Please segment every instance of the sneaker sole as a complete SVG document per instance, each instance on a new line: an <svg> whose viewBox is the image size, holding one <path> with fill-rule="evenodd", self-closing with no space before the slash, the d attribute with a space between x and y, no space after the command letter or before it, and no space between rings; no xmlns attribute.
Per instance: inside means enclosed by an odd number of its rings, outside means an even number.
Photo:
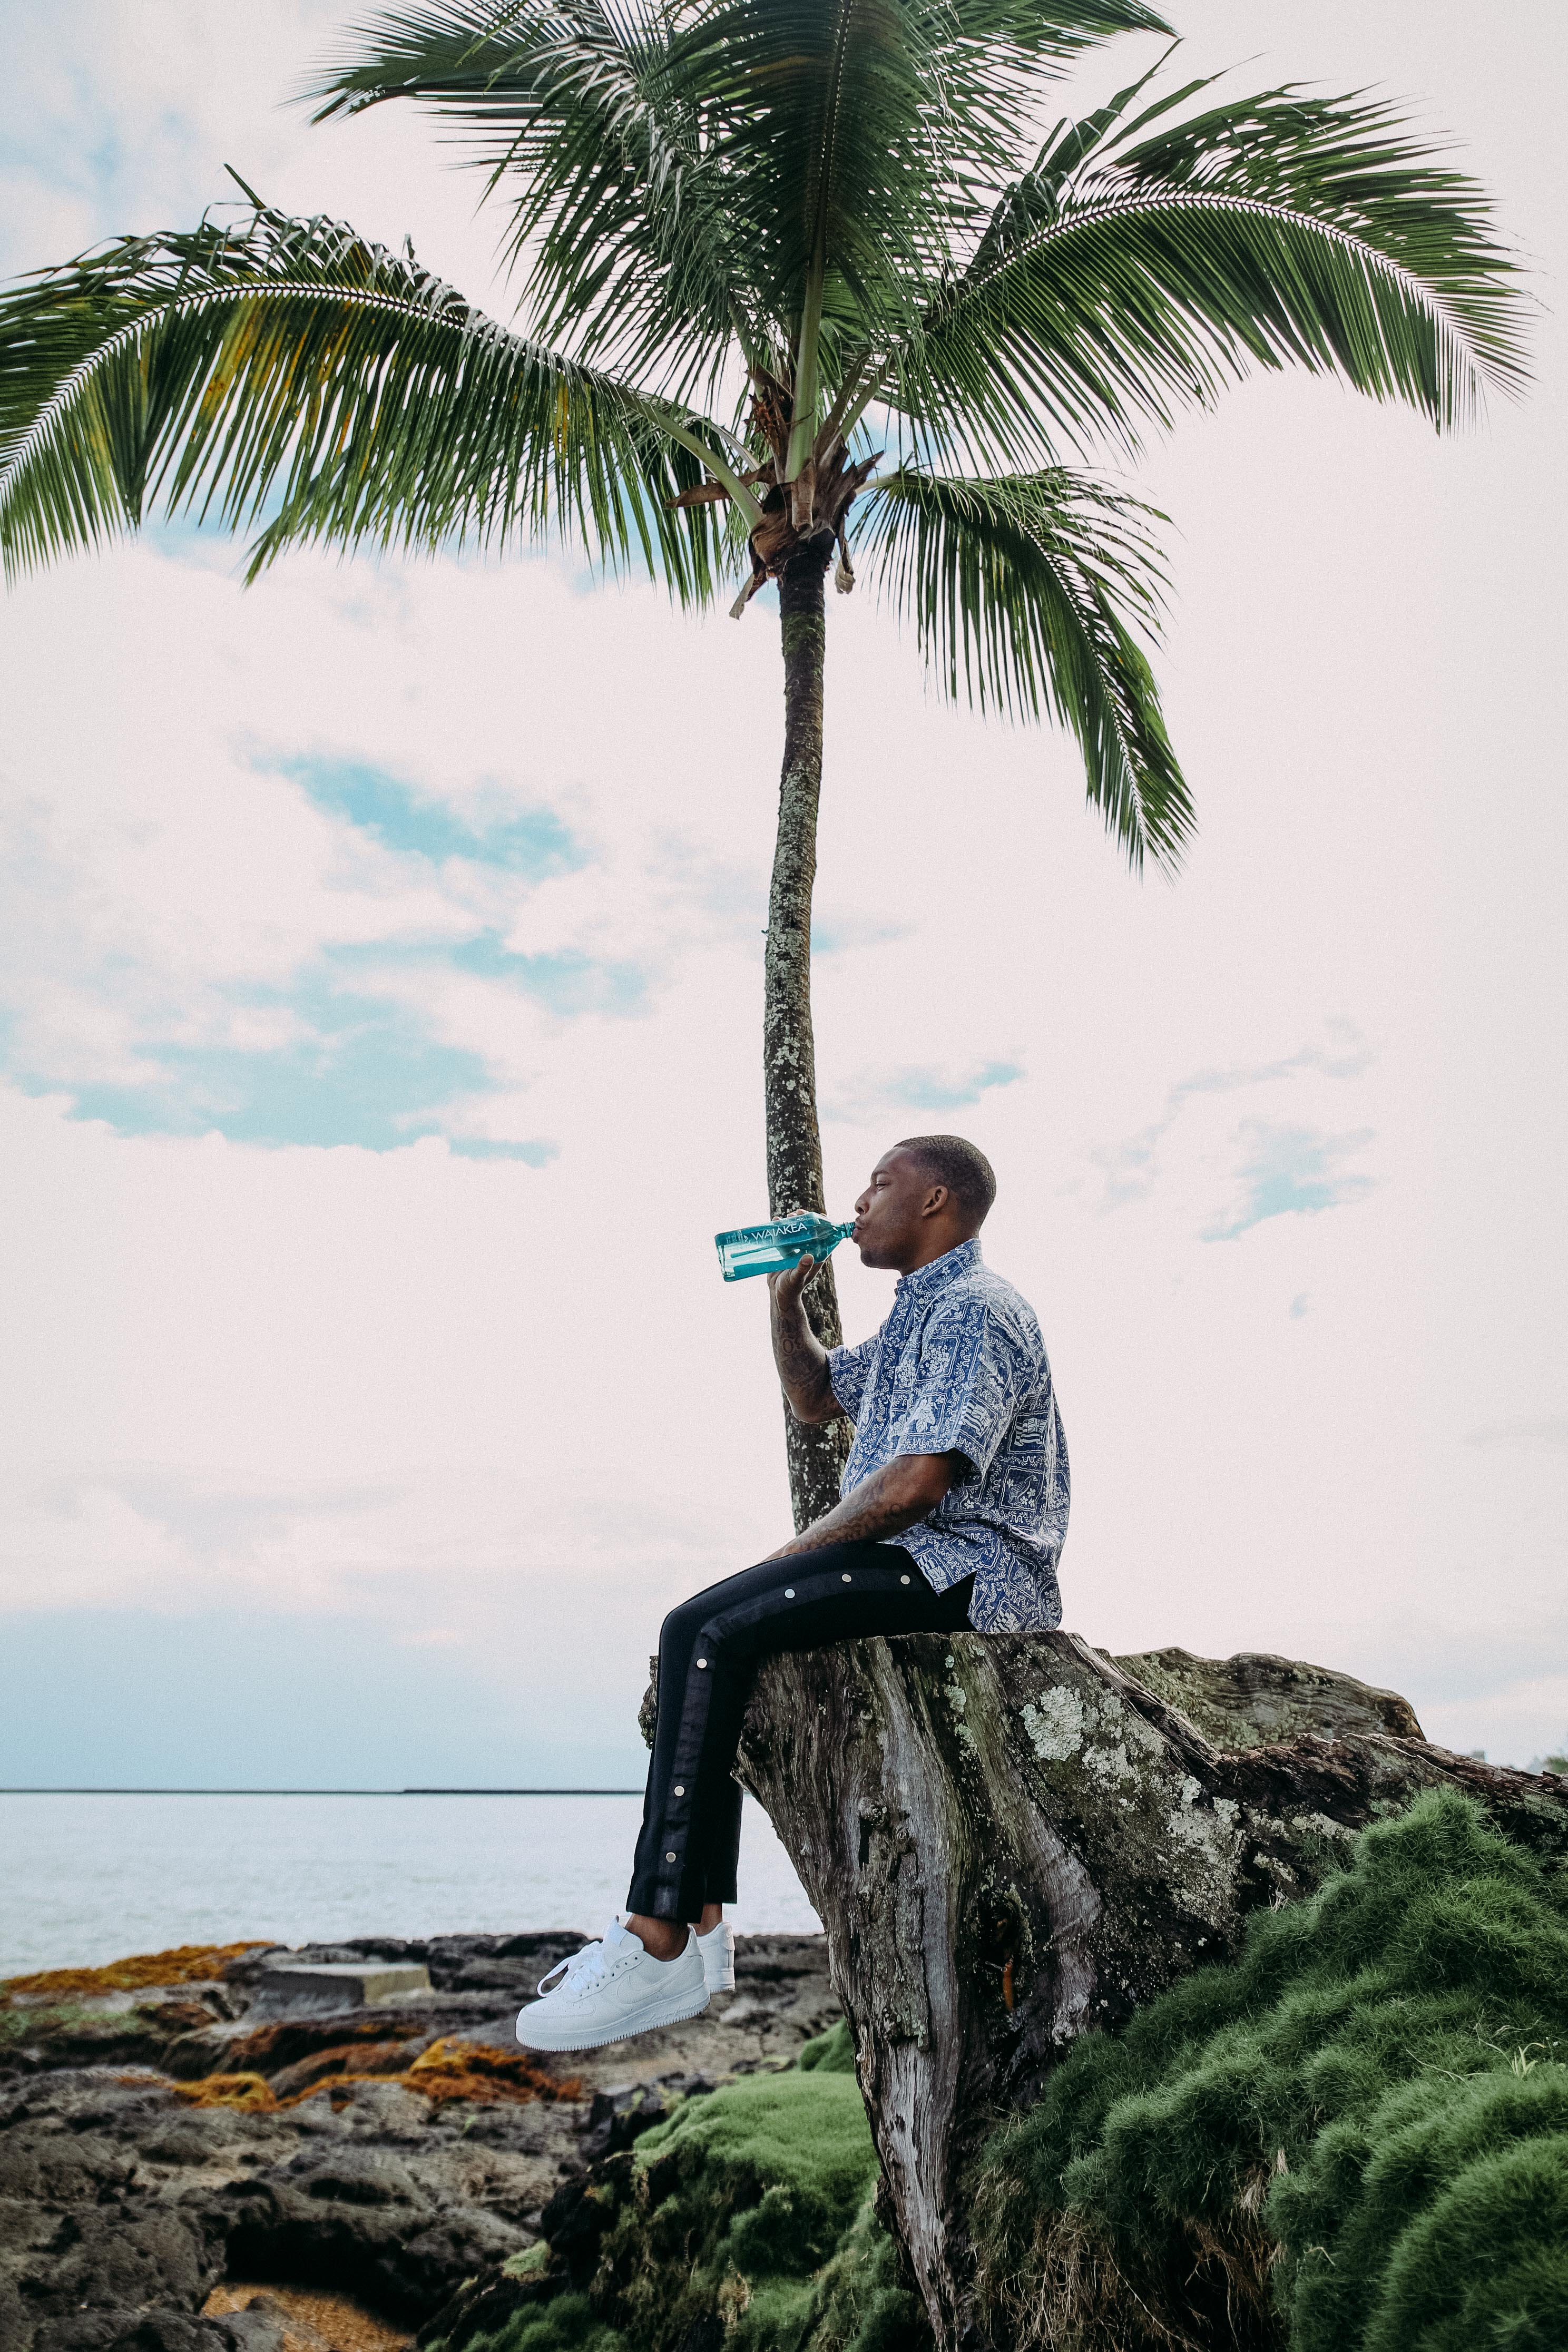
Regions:
<svg viewBox="0 0 1568 2352"><path fill-rule="evenodd" d="M552 2053L564 2053L605 2047L625 2039L687 2021L704 2012L711 1995L705 1985L700 1999L672 2010L660 2009L651 2017L639 2013L620 2021L615 2032L573 2039L571 2030L563 2027L549 2039L523 2038L520 2016L517 2037L520 2046Z"/></svg>

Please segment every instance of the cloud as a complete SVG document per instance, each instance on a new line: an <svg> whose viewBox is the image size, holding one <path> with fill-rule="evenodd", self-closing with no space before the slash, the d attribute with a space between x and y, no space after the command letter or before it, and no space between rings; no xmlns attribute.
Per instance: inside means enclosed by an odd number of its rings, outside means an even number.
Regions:
<svg viewBox="0 0 1568 2352"><path fill-rule="evenodd" d="M243 1482L174 1469L104 1465L68 1471L32 1485L7 1482L0 1524L0 1607L26 1609L46 1591L53 1606L90 1607L132 1595L144 1607L180 1607L204 1592L232 1601L240 1592L277 1607L284 1597L308 1610L342 1588L345 1562L374 1559L374 1533L401 1496L395 1480L291 1481L256 1475Z"/></svg>
<svg viewBox="0 0 1568 2352"><path fill-rule="evenodd" d="M1528 1616L1516 1622L1491 1623L1484 1611L1472 1611L1466 1622L1446 1623L1426 1616L1416 1598L1403 1617L1366 1629L1353 1656L1335 1660L1376 1685L1394 1689L1411 1700L1428 1739L1463 1753L1483 1748L1493 1761L1524 1762L1562 1748L1568 1718L1568 1675L1562 1664L1568 1649L1568 1620L1559 1607Z"/></svg>
<svg viewBox="0 0 1568 2352"><path fill-rule="evenodd" d="M1373 1189L1372 1179L1357 1172L1338 1171L1336 1164L1372 1141L1371 1129L1333 1137L1306 1128L1277 1127L1253 1119L1243 1123L1241 1136L1250 1139L1247 1153L1235 1172L1241 1196L1201 1230L1200 1238L1208 1242L1233 1240L1262 1222L1286 1214L1314 1214L1363 1199Z"/></svg>
<svg viewBox="0 0 1568 2352"><path fill-rule="evenodd" d="M315 984L382 1006L399 1034L472 1059L415 1068L405 1108L430 1110L448 1139L372 1153L122 1140L0 1087L8 1167L9 1451L23 1462L182 1460L216 1480L413 1487L363 1518L304 1510L268 1548L245 1617L213 1633L62 1622L47 1647L11 1655L12 1748L45 1735L79 1779L89 1742L182 1744L130 1776L263 1778L261 1768L417 1780L531 1777L500 1744L525 1712L500 1690L491 1748L468 1684L436 1678L459 1658L547 1682L585 1740L627 1738L660 1609L775 1544L789 1524L759 1300L717 1286L707 1235L759 1204L757 1008L777 771L777 627L682 619L638 588L576 600L548 568L293 558L241 596L238 547L222 537L117 551L30 580L7 606L5 762L58 815L57 875L8 873L19 1053L41 1076L110 1085L158 1064L163 1041L286 1055L311 1043ZM1475 1450L1453 1433L1556 1409L1548 1297L1563 1240L1545 1186L1513 1185L1508 1214L1470 1232L1466 1204L1551 1154L1552 1068L1510 1013L1552 1002L1550 668L1541 631L1551 546L1529 497L1490 500L1471 610L1432 604L1422 538L1465 471L1306 383L1247 396L1159 459L1195 529L1186 559L1189 761L1205 774L1205 848L1175 894L1132 890L1082 808L1081 764L1066 737L1020 737L923 702L917 660L858 598L836 601L817 1013L824 1076L920 1062L948 1081L1005 1053L1038 1074L964 1108L901 1107L880 1128L830 1128L830 1165L920 1127L979 1125L1010 1169L1008 1268L1047 1313L1079 1474L1068 1612L1111 1648L1285 1649L1341 1663L1369 1608L1404 1619L1436 1588L1457 1627L1517 1614L1550 1577L1557 1451ZM113 233L195 221L229 157L270 197L397 237L484 304L494 228L417 112L380 109L337 131L276 104L331 35L342 0L248 9L88 7L19 17L20 68L1 102L32 163L5 167L0 230L17 270ZM1379 1212L1272 1224L1302 1270L1194 1238L1232 1192L1247 1114L1329 1134L1372 1126L1410 1177L1402 1247L1379 1246ZM268 746L371 766L481 832L483 777L553 809L591 863L545 874L380 835L252 759ZM646 1412L604 1447L605 1364L658 1362L703 1403L703 1476ZM1047 1218L1076 1145L1135 1134L1125 1179L1159 1187L1161 1215L1096 1223L1106 1170ZM108 1506L79 1548L109 1609L143 1590L130 1564L165 1539ZM1332 1312L1344 1377L1289 1389L1306 1335L1278 1330L1295 1290ZM341 1590L341 1633L275 1622L279 1601L347 1555L376 1573ZM1477 867L1468 784L1502 710L1510 734L1494 769L1510 812ZM1331 1076L1349 1051L1320 1017L1342 1001L1392 1047L1371 1080ZM218 1528L179 1549L182 1604L209 1607L232 1553ZM647 1556L648 1488L700 1500L712 1521ZM885 1282L838 1255L856 1335L886 1313ZM542 1171L457 1149L560 1136L563 1157ZM467 1650L396 1650L405 1681L375 1666L399 1632L466 1631ZM647 1019L615 1018L610 966L646 975ZM905 945L872 943L844 907L916 921ZM584 1516L602 1510L601 1581L584 1598ZM1332 1459L1339 1535L1325 1548L1313 1482ZM26 1590L49 1601L56 1554L30 1541ZM1431 1289L1426 1269L1470 1252L1478 1282ZM1507 1360L1517 1384L1477 1400L1476 1365ZM946 955L933 988L925 909L941 903ZM1563 1736L1561 1713L1519 1730L1522 1754ZM650 836L679 824L687 840L661 868ZM1113 1091L1142 1066L1155 1073L1124 1111ZM1474 1711L1458 1745L1498 1742ZM478 1612L502 1575L505 1622ZM449 1727L447 1752L402 1749ZM1303 661L1331 687L1301 700ZM1441 922L1447 876L1464 920Z"/></svg>
<svg viewBox="0 0 1568 2352"><path fill-rule="evenodd" d="M10 920L0 953L0 1065L28 1094L67 1097L72 1115L129 1137L221 1135L243 1143L394 1150L437 1133L480 1154L543 1164L557 1150L515 1097L532 1082L521 1064L554 1023L640 1015L649 1003L651 964L598 940L594 852L558 809L483 782L440 797L369 758L271 752L163 769L154 787L114 773L97 782L97 822L68 795L14 795L4 813ZM533 909L552 892L571 893L566 926L535 923Z"/></svg>
<svg viewBox="0 0 1568 2352"><path fill-rule="evenodd" d="M952 1065L910 1065L866 1070L842 1084L823 1106L825 1118L853 1124L906 1110L945 1112L971 1107L989 1091L1018 1083L1026 1075L1021 1064L1001 1059L963 1066Z"/></svg>
<svg viewBox="0 0 1568 2352"><path fill-rule="evenodd" d="M447 952L447 959L454 968L512 984L564 1018L593 1012L625 1016L645 1008L651 976L647 967L630 961L597 957L577 950L531 954L509 949L492 934L481 934Z"/></svg>
<svg viewBox="0 0 1568 2352"><path fill-rule="evenodd" d="M1465 1441L1469 1445L1484 1448L1511 1446L1536 1452L1568 1453L1568 1414L1537 1419L1522 1419L1487 1426L1468 1434Z"/></svg>
<svg viewBox="0 0 1568 2352"><path fill-rule="evenodd" d="M268 1006L252 998L254 1010L281 1012L291 1033L279 1040L261 1031L217 1044L148 1043L149 1069L128 1082L86 1083L71 1090L74 1117L104 1122L121 1135L197 1135L216 1130L231 1140L260 1144L356 1145L384 1150L441 1130L444 1106L485 1086L489 1073L480 1056L434 1039L417 1020L370 995L334 992L310 980L289 996L277 995ZM51 1090L36 1081L31 1091Z"/></svg>
<svg viewBox="0 0 1568 2352"><path fill-rule="evenodd" d="M471 1642L442 1624L402 1633L350 1612L301 1622L275 1614L260 1594L238 1604L221 1599L170 1615L116 1606L32 1612L8 1620L0 1672L0 1776L8 1785L395 1789L450 1784L635 1786L647 1760L635 1727L635 1705L584 1706L582 1694L538 1673L508 1687L489 1673ZM300 1900L298 1936L320 1932L319 1897ZM277 1928L271 1918L243 1923L250 1933Z"/></svg>
<svg viewBox="0 0 1568 2352"><path fill-rule="evenodd" d="M1199 1071L1173 1085L1157 1119L1117 1144L1103 1148L1095 1156L1106 1174L1102 1209L1107 1212L1148 1199L1160 1175L1160 1147L1187 1105L1199 1097L1215 1097L1312 1075L1334 1080L1352 1079L1369 1069L1374 1057L1371 1049L1351 1024L1329 1022L1330 1043L1302 1046L1294 1053L1269 1062Z"/></svg>
<svg viewBox="0 0 1568 2352"><path fill-rule="evenodd" d="M457 1156L476 1160L497 1159L517 1160L535 1168L544 1167L559 1156L559 1145L546 1141L510 1141L473 1136L458 1136L447 1138L447 1149Z"/></svg>
<svg viewBox="0 0 1568 2352"><path fill-rule="evenodd" d="M831 956L863 949L896 943L910 936L915 927L907 921L845 912L814 917L812 927L812 946L814 956Z"/></svg>

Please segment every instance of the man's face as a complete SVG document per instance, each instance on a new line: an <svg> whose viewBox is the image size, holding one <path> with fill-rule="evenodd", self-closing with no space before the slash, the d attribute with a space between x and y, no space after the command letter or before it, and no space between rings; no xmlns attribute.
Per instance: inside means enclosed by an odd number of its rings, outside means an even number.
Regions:
<svg viewBox="0 0 1568 2352"><path fill-rule="evenodd" d="M856 1202L856 1221L852 1238L866 1266L902 1270L913 1264L928 1234L929 1220L921 1213L935 1189L929 1175L914 1156L896 1147L879 1160L867 1186Z"/></svg>

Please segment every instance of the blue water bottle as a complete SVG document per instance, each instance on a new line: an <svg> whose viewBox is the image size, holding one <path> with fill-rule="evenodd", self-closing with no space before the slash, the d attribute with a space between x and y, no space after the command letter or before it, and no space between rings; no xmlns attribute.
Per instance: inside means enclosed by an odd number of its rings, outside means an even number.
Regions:
<svg viewBox="0 0 1568 2352"><path fill-rule="evenodd" d="M787 1270L808 1253L820 1263L853 1231L854 1220L837 1224L816 1213L801 1213L786 1219L716 1234L715 1243L724 1280L731 1281Z"/></svg>

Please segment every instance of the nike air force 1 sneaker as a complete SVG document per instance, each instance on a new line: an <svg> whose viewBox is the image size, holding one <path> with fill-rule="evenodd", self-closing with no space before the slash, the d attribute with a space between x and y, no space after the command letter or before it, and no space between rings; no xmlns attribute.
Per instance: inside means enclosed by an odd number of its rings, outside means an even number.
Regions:
<svg viewBox="0 0 1568 2352"><path fill-rule="evenodd" d="M726 1920L721 1920L706 1936L697 1936L695 1939L702 1957L707 1986L710 1994L733 1991L735 1988L733 1930Z"/></svg>
<svg viewBox="0 0 1568 2352"><path fill-rule="evenodd" d="M541 1980L538 2000L521 2010L515 2037L522 2047L546 2052L566 2052L595 2048L696 2016L708 2007L710 1997L704 1958L695 1934L689 1934L682 1953L667 1963L653 1958L636 1934L617 1922L607 1928L602 1940L588 1944Z"/></svg>

